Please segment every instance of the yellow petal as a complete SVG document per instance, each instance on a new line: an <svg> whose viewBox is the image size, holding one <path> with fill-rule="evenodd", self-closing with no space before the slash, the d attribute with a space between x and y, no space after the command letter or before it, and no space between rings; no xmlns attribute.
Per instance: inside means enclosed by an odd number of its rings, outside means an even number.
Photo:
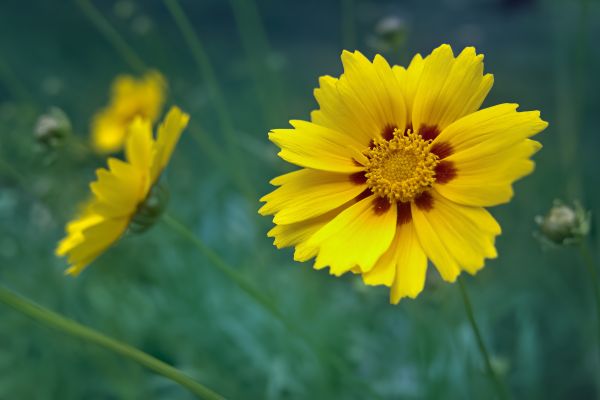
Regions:
<svg viewBox="0 0 600 400"><path fill-rule="evenodd" d="M97 181L90 183L91 192L96 196L97 200L93 207L95 212L111 217L115 217L132 215L135 211L139 203L145 199L148 191L147 177L145 178L140 171L133 167L129 164L117 159L111 158L108 162L110 170L102 169L97 170Z"/></svg>
<svg viewBox="0 0 600 400"><path fill-rule="evenodd" d="M128 75L120 75L113 81L110 104L96 115L92 123L92 144L95 150L101 153L107 153L121 150L126 141L129 125L138 115L152 122L158 117L164 103L166 92L166 83L161 74L155 71L151 71L139 79Z"/></svg>
<svg viewBox="0 0 600 400"><path fill-rule="evenodd" d="M330 272L338 276L357 266L364 272L370 270L382 254L388 249L396 230L396 207L390 207L385 211L375 212L375 204L376 200L373 195L353 205L342 212L312 236L301 249L297 248L296 259L304 260L316 252L318 253L314 268L320 269L330 265Z"/></svg>
<svg viewBox="0 0 600 400"><path fill-rule="evenodd" d="M151 178L152 182L156 182L162 172L169 162L175 147L184 129L186 128L189 121L189 115L183 112L177 107L172 107L169 111L163 122L159 127L156 142L156 153L154 162L152 168Z"/></svg>
<svg viewBox="0 0 600 400"><path fill-rule="evenodd" d="M394 66L393 71L397 78L398 83L400 87L399 89L404 95L406 107L406 112L407 124L412 123L412 113L414 100L419 83L421 78L421 74L423 69L424 61L421 55L417 54L413 58L407 69L401 66Z"/></svg>
<svg viewBox="0 0 600 400"><path fill-rule="evenodd" d="M373 269L363 274L363 279L366 284L371 285L382 285L391 286L390 299L390 303L397 304L402 297L407 297L415 298L424 288L427 264L427 258L419 242L413 222L409 222L399 225L397 228L395 237L389 249L382 255L373 268Z"/></svg>
<svg viewBox="0 0 600 400"><path fill-rule="evenodd" d="M400 233L397 252L396 271L395 278L391 288L390 297L390 302L395 305L404 297L409 297L414 299L423 289L425 284L427 265L427 258L418 238L413 222L401 225L398 229Z"/></svg>
<svg viewBox="0 0 600 400"><path fill-rule="evenodd" d="M339 79L328 76L322 76L319 80L320 87L314 90L314 95L321 109L311 112L311 119L315 124L323 126L342 133L353 138L359 146L367 146L374 134L376 130L372 121L366 118L361 118L361 111L364 107L360 104L356 105L356 100L351 98L347 99L341 95L338 89ZM345 104L348 99L349 104Z"/></svg>
<svg viewBox="0 0 600 400"><path fill-rule="evenodd" d="M483 267L485 258L495 258L497 254L494 244L495 237L501 233L500 226L485 208L463 206L446 199L434 190L430 191L433 199L432 208L425 211L414 205L412 209L412 215L420 242L428 257L435 265L445 281L453 282L460 272L459 268L473 274Z"/></svg>
<svg viewBox="0 0 600 400"><path fill-rule="evenodd" d="M104 110L96 114L92 122L91 132L91 144L95 151L102 154L115 152L121 149L124 143L126 134L126 128L119 117L112 112Z"/></svg>
<svg viewBox="0 0 600 400"><path fill-rule="evenodd" d="M457 176L448 182L435 187L442 195L458 203L474 206L492 206L509 201L513 194L512 182L532 172L534 165L529 159L542 146L537 142L525 139L542 131L548 124L539 118L539 112L516 112L517 104L502 104L475 112L455 122L442 131L433 143L449 144L452 149L452 154L443 160L453 163Z"/></svg>
<svg viewBox="0 0 600 400"><path fill-rule="evenodd" d="M433 187L443 196L457 203L470 206L493 206L508 202L513 196L512 184L517 180L531 173L534 168L534 162L528 159L541 148L541 144L535 141L527 139L520 143L495 153L482 153L479 157L476 151L459 153L454 157L449 157L456 169L456 176L446 184L434 184Z"/></svg>
<svg viewBox="0 0 600 400"><path fill-rule="evenodd" d="M438 131L461 117L477 110L490 90L493 83L493 78L490 74L483 76L483 55L477 55L474 48L470 47L465 48L458 57L454 57L451 47L447 45L442 45L436 49L425 59L419 85L415 95L412 119L414 128L418 131L424 125L437 127Z"/></svg>
<svg viewBox="0 0 600 400"><path fill-rule="evenodd" d="M331 129L313 123L302 121L289 121L296 129L279 129L269 132L269 139L282 149L278 154L283 159L298 166L333 172L342 172L351 173L364 169L354 161L357 152L362 148L361 144L349 137Z"/></svg>
<svg viewBox="0 0 600 400"><path fill-rule="evenodd" d="M60 241L55 251L56 256L64 256L75 247L81 243L84 239L82 231L103 221L105 218L97 214L86 211L84 214L69 222L66 227L67 236Z"/></svg>
<svg viewBox="0 0 600 400"><path fill-rule="evenodd" d="M372 124L369 140L381 136L382 129L388 125L394 125L403 129L406 124L406 108L403 95L395 75L386 60L378 54L372 63L358 51L351 53L344 50L341 57L344 68L344 72L338 83L338 91L346 104L354 104L353 110L357 117L369 120Z"/></svg>
<svg viewBox="0 0 600 400"><path fill-rule="evenodd" d="M156 120L163 106L166 94L167 86L164 78L158 71L150 71L141 78L137 78L129 75L120 75L113 81L111 101L109 108L122 117L126 127L136 116L141 116L152 121Z"/></svg>
<svg viewBox="0 0 600 400"><path fill-rule="evenodd" d="M128 162L133 166L143 172L148 174L153 159L155 150L154 141L152 137L152 129L151 122L147 119L137 116L128 128L128 136L126 142L125 154Z"/></svg>
<svg viewBox="0 0 600 400"><path fill-rule="evenodd" d="M117 219L106 219L82 231L84 238L79 244L69 251L68 257L68 261L71 266L65 273L72 275L77 275L88 265L111 246L123 234L127 227L129 220L125 218Z"/></svg>
<svg viewBox="0 0 600 400"><path fill-rule="evenodd" d="M336 208L353 199L366 189L366 185L352 183L348 174L333 173L308 169L302 169L282 176L272 182L285 182L277 189L259 200L267 203L258 211L263 215L275 214L273 222L277 224L288 224L311 218L325 213Z"/></svg>
<svg viewBox="0 0 600 400"><path fill-rule="evenodd" d="M382 56L377 55L372 62L358 51L352 53L344 50L341 57L344 68L344 74L338 79L327 76L320 78L320 88L315 90L315 96L321 108L311 114L313 122L333 129L353 137L363 146L367 146L373 138L380 137L383 130L388 126L395 126L403 130L406 125L406 108L403 93L392 69Z"/></svg>
<svg viewBox="0 0 600 400"><path fill-rule="evenodd" d="M480 110L456 121L441 132L433 143L439 143L448 142L452 147L454 155L477 146L492 152L510 146L536 134L546 128L548 124L540 118L540 111L517 112L518 105L505 103Z"/></svg>
<svg viewBox="0 0 600 400"><path fill-rule="evenodd" d="M299 245L305 242L315 233L343 210L341 207L325 214L317 217L294 223L277 225L268 232L267 236L275 238L274 244L277 248L281 248ZM313 257L311 256L306 259Z"/></svg>

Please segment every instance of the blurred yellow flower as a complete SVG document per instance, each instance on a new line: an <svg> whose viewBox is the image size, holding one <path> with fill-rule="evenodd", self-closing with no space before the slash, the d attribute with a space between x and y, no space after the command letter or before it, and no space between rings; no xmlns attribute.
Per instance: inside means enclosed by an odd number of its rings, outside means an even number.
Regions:
<svg viewBox="0 0 600 400"><path fill-rule="evenodd" d="M119 76L113 81L111 92L111 99L109 105L95 115L92 124L92 147L99 153L108 153L120 151L124 145L130 124L138 115L152 122L156 121L161 112L165 99L167 86L165 80L161 74L152 70L139 79L128 75Z"/></svg>
<svg viewBox="0 0 600 400"><path fill-rule="evenodd" d="M507 203L513 195L512 182L532 172L535 164L529 159L542 145L528 138L546 128L547 123L539 119L539 111L517 112L517 104L502 104L477 111L493 84L493 75L483 73L483 55L477 55L474 47L465 48L456 58L450 46L442 45L425 58L416 54L408 68L390 65L378 54L372 62L358 52L342 52L344 72L339 78L324 76L314 94L321 108L311 113L311 122L291 121L292 129L275 129L268 136L281 150L278 156L302 169L277 177L270 182L278 188L261 199L265 203L259 212L263 215L274 215L275 226L269 233L277 247L295 246L294 260L303 261L316 257L314 267L320 269L329 266L331 274L338 276L350 271L362 274L365 284L391 286L390 302L396 303L403 297L416 297L424 288L428 258L445 281L454 282L463 269L472 275L483 267L485 258L496 258L495 237L501 233L500 226L484 207Z"/></svg>
<svg viewBox="0 0 600 400"><path fill-rule="evenodd" d="M66 225L67 236L57 245L56 256L67 256L70 267L65 273L77 275L88 265L116 241L126 230L147 199L168 163L181 134L189 120L189 116L176 107L172 107L159 128L156 140L153 138L151 122L138 116L130 125L125 148L126 162L112 157L108 159L108 169L97 169L97 180L90 184L92 199L87 202L79 216Z"/></svg>

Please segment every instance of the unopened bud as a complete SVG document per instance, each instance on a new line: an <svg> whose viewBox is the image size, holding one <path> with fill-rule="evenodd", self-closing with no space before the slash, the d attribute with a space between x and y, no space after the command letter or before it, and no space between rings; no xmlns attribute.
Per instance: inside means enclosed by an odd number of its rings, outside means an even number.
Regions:
<svg viewBox="0 0 600 400"><path fill-rule="evenodd" d="M35 139L38 143L47 148L54 148L62 144L65 139L70 135L72 130L70 121L66 114L60 109L52 106L47 113L41 115L37 120L34 132Z"/></svg>
<svg viewBox="0 0 600 400"><path fill-rule="evenodd" d="M129 230L133 233L140 233L144 232L154 225L159 219L166 208L169 200L169 192L165 187L159 184L154 184L145 200L139 205L135 215L130 223Z"/></svg>
<svg viewBox="0 0 600 400"><path fill-rule="evenodd" d="M399 51L405 44L408 33L408 29L404 20L396 16L388 16L379 20L374 29L374 33L368 40L370 45L378 51L388 52Z"/></svg>
<svg viewBox="0 0 600 400"><path fill-rule="evenodd" d="M534 221L538 224L541 236L545 239L560 245L566 245L578 243L589 233L590 229L591 213L583 208L579 203L575 202L573 207L556 200L553 206L546 216L536 216Z"/></svg>

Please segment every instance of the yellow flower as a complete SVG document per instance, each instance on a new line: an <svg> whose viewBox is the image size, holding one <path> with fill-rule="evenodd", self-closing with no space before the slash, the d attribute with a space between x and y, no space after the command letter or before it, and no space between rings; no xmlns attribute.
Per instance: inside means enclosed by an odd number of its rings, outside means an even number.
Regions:
<svg viewBox="0 0 600 400"><path fill-rule="evenodd" d="M483 73L483 58L470 46L455 57L450 46L442 45L425 58L416 54L408 68L390 65L378 54L372 62L358 52L341 54L344 72L339 78L324 76L314 94L321 108L311 113L311 122L291 121L292 129L275 129L268 136L281 150L278 156L302 169L277 177L270 182L278 188L261 199L265 203L259 212L263 215L274 215L275 226L269 233L277 247L295 246L294 260L303 261L316 257L314 268L319 269L329 266L331 274L338 276L350 271L362 274L365 284L391 286L390 302L396 303L403 297L416 297L424 288L428 258L445 281L454 282L463 269L473 275L484 266L484 259L496 257L495 238L502 230L485 208L508 202L513 195L512 182L532 172L535 164L529 159L542 145L528 138L546 128L547 123L539 119L539 111L517 112L517 104L502 104L477 111L493 84L493 75Z"/></svg>
<svg viewBox="0 0 600 400"><path fill-rule="evenodd" d="M165 100L166 88L166 82L162 75L155 71L149 72L140 79L127 75L117 76L112 85L110 104L95 115L92 124L92 146L98 153L109 153L121 150L126 140L129 125L136 117L140 116L153 122L158 118Z"/></svg>
<svg viewBox="0 0 600 400"><path fill-rule="evenodd" d="M85 205L79 216L66 225L67 236L57 245L56 256L67 256L70 267L65 273L75 276L120 238L140 210L158 181L162 172L167 165L181 134L188 122L189 116L176 107L172 107L159 129L156 140L152 137L152 128L149 120L138 117L130 124L125 150L126 162L112 157L108 159L108 169L101 168L96 171L97 180L90 184L92 198Z"/></svg>

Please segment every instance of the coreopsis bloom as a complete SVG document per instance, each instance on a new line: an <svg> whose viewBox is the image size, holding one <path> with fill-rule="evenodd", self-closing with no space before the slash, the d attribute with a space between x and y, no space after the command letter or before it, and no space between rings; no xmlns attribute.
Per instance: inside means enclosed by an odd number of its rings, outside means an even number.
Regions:
<svg viewBox="0 0 600 400"><path fill-rule="evenodd" d="M161 74L152 70L139 79L128 75L117 76L112 85L110 104L94 116L91 127L92 145L95 150L100 153L107 153L116 152L122 149L125 143L129 125L138 115L152 122L156 121L161 112L165 99L167 86L165 80Z"/></svg>
<svg viewBox="0 0 600 400"><path fill-rule="evenodd" d="M149 207L153 212L162 208L156 204L156 196L161 196L161 189L157 184L161 174L167 165L182 132L187 125L190 116L173 106L159 127L156 139L153 138L151 122L138 116L130 125L125 150L125 161L114 158L108 158L108 169L101 168L96 171L97 180L90 184L92 198L86 203L78 217L67 224L66 228L67 236L57 245L56 256L67 256L70 267L65 273L75 276L120 238L139 214L146 220Z"/></svg>
<svg viewBox="0 0 600 400"><path fill-rule="evenodd" d="M372 62L358 52L341 54L344 72L339 78L324 76L314 94L321 108L311 113L311 121L291 121L292 129L275 129L268 136L281 149L279 157L302 168L271 180L278 188L261 199L265 203L259 213L274 216L275 227L268 233L277 247L294 246L296 261L306 261L315 257L314 268L329 267L331 274L338 276L350 271L361 274L366 284L391 286L390 302L396 303L403 297L416 297L424 288L427 264L429 259L445 281L454 282L462 270L474 274L483 267L485 258L496 258L495 237L501 233L500 226L485 208L510 201L513 194L512 182L532 172L535 164L529 159L542 145L528 138L543 130L548 124L540 119L538 111L518 112L516 104L502 104L478 110L493 84L493 75L483 73L483 58L470 46L455 57L450 46L442 45L425 58L416 54L408 68L390 65L378 54Z"/></svg>

